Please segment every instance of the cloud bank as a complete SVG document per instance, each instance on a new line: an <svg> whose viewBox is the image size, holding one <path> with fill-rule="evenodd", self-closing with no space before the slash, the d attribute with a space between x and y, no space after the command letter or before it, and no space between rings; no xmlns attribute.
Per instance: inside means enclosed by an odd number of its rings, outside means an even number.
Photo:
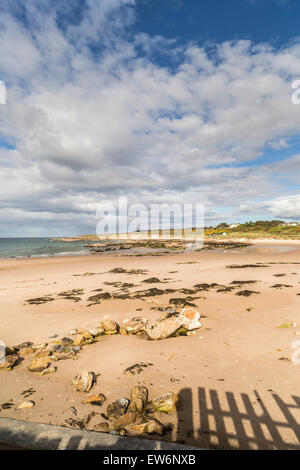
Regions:
<svg viewBox="0 0 300 470"><path fill-rule="evenodd" d="M291 103L291 82L300 77L300 43L294 42L279 50L273 49L270 45L239 41L201 46L193 43L185 44L159 36L152 37L142 32L133 35L131 27L136 20L135 0L92 0L80 1L20 0L13 8L10 1L3 0L0 9L0 78L7 83L7 104L0 106L0 236L77 234L95 232L97 204L106 200L115 201L119 195L127 195L131 201L144 203L197 201L205 204L208 222L234 218L238 220L260 207L266 217L300 218L297 177L300 169L299 156L290 154L289 147L300 131L300 107ZM279 154L282 161L273 163L264 158L268 152Z"/></svg>

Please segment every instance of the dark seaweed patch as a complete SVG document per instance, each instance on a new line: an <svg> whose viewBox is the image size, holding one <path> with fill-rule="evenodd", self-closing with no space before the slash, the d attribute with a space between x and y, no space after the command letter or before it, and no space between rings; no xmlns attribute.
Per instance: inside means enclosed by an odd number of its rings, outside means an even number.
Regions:
<svg viewBox="0 0 300 470"><path fill-rule="evenodd" d="M235 264L226 266L226 268L233 269L240 269L253 268L270 267L270 266L266 264L262 264L256 263L258 264L253 264L237 265Z"/></svg>
<svg viewBox="0 0 300 470"><path fill-rule="evenodd" d="M31 305L38 305L42 304L55 300L51 295L49 295L45 296L36 298L29 299L25 301L27 303Z"/></svg>
<svg viewBox="0 0 300 470"><path fill-rule="evenodd" d="M278 289L285 287L285 288L289 288L293 287L291 285L281 284L275 284L269 287L273 288Z"/></svg>
<svg viewBox="0 0 300 470"><path fill-rule="evenodd" d="M243 290L238 292L237 291L236 295L241 296L249 297L250 296L253 294L259 294L259 292L255 291L247 290Z"/></svg>

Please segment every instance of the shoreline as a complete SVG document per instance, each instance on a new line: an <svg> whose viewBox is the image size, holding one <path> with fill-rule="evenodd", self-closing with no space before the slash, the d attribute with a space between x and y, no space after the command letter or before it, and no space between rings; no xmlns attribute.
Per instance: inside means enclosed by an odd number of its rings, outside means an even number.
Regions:
<svg viewBox="0 0 300 470"><path fill-rule="evenodd" d="M81 257L95 255L105 255L114 254L118 256L128 256L128 253L132 256L139 256L138 252L129 252L122 250L118 253L117 251L97 252L92 250L88 251L84 251L72 252L74 251L60 253L50 254L29 255L0 257L1 261L5 260L44 259L77 257ZM236 238L232 238L228 239L224 238L213 238L207 237L204 242L220 244L222 248L222 244L239 243L249 246L288 246L300 246L300 240L288 239L258 239ZM154 254L154 250L149 250L149 252L143 253L143 256ZM171 251L169 253L161 252L157 252L160 254L177 254ZM218 250L218 246L210 250L213 251ZM205 248L202 248L201 251L209 251ZM229 248L227 253L231 253L231 248ZM132 243L132 240L128 240L128 243ZM102 240L102 242L107 242L107 240ZM72 241L78 241L77 239ZM100 242L99 246L101 246Z"/></svg>

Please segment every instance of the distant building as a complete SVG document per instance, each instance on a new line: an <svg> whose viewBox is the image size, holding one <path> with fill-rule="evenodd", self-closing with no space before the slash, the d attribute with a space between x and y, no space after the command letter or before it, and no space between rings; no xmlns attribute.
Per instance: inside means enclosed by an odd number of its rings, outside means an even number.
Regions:
<svg viewBox="0 0 300 470"><path fill-rule="evenodd" d="M237 223L233 223L235 224L230 224L229 226L230 230L231 228L235 228L239 226L241 224Z"/></svg>

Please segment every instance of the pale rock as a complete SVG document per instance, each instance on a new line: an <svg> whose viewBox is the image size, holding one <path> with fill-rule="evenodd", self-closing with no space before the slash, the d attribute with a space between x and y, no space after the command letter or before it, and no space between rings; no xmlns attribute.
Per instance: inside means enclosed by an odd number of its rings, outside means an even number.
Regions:
<svg viewBox="0 0 300 470"><path fill-rule="evenodd" d="M117 322L108 316L104 316L101 322L101 327L103 328L106 335L110 335L117 334L119 329Z"/></svg>
<svg viewBox="0 0 300 470"><path fill-rule="evenodd" d="M31 401L25 401L18 405L18 407L19 410L24 409L33 408L31 407L35 406L35 402Z"/></svg>
<svg viewBox="0 0 300 470"><path fill-rule="evenodd" d="M146 406L147 405L148 397L148 391L146 387L142 386L136 386L132 388L131 393L130 405L129 406L130 411L142 412Z"/></svg>
<svg viewBox="0 0 300 470"><path fill-rule="evenodd" d="M75 377L74 378L72 382L74 387L76 391L80 391L87 392L92 388L94 379L93 373L85 371L83 371Z"/></svg>
<svg viewBox="0 0 300 470"><path fill-rule="evenodd" d="M162 395L156 398L152 401L152 405L155 411L156 411L169 414L170 413L175 412L178 401L178 396L172 392L168 392L168 393Z"/></svg>
<svg viewBox="0 0 300 470"><path fill-rule="evenodd" d="M42 376L50 374L55 373L57 369L56 367L49 367L45 369L39 374Z"/></svg>
<svg viewBox="0 0 300 470"><path fill-rule="evenodd" d="M202 325L200 321L201 316L199 312L193 308L187 307L181 310L178 316L178 318L184 328L189 331L196 329L201 328Z"/></svg>
<svg viewBox="0 0 300 470"><path fill-rule="evenodd" d="M41 372L45 369L49 367L51 364L50 358L47 356L46 356L39 358L35 358L32 362L29 368L29 371L34 372Z"/></svg>

